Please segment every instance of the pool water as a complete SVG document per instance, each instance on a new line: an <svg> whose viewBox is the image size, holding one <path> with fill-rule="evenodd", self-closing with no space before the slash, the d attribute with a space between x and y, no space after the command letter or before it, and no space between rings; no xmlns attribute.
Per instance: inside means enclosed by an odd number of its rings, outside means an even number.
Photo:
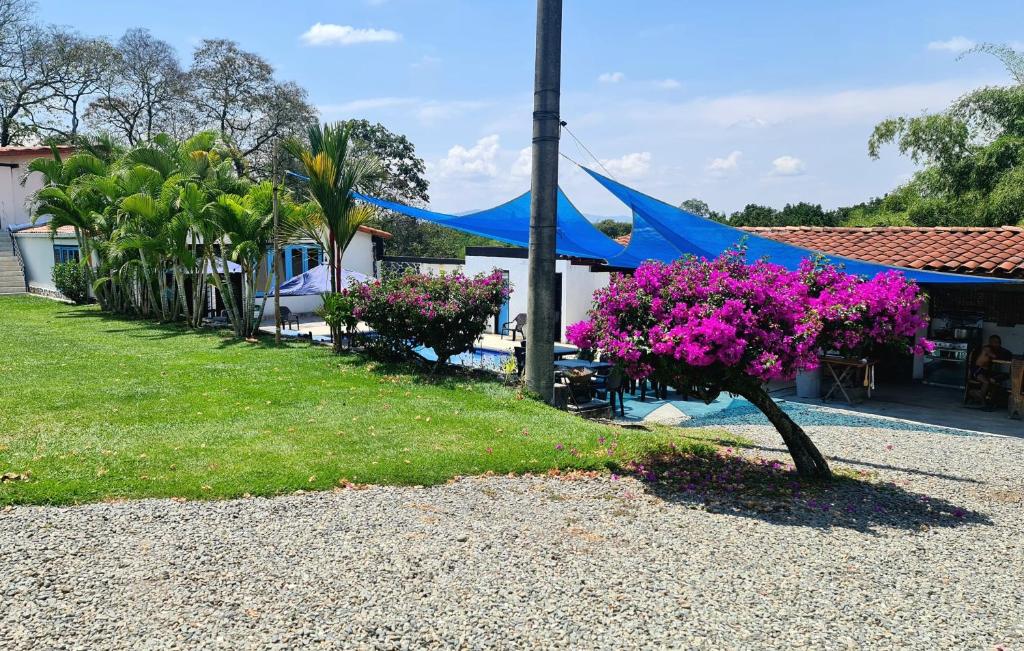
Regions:
<svg viewBox="0 0 1024 651"><path fill-rule="evenodd" d="M484 348L476 348L471 351L449 357L449 363L475 368L483 369L497 372L501 372L503 367L512 356L510 353ZM416 352L429 361L437 361L437 356L433 349L425 347L416 348Z"/></svg>

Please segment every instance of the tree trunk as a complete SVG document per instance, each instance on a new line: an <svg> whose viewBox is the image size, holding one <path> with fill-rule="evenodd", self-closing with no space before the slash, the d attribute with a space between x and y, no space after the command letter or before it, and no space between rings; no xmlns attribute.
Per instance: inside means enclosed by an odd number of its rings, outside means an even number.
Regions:
<svg viewBox="0 0 1024 651"><path fill-rule="evenodd" d="M827 462L804 431L783 411L758 383L740 388L737 392L757 407L769 420L781 435L794 462L798 474L803 478L826 480L831 479L832 474Z"/></svg>
<svg viewBox="0 0 1024 651"><path fill-rule="evenodd" d="M336 253L337 247L335 235L332 230L329 234L329 242L330 252L329 267L331 290L333 292L338 292L338 287L337 278L338 274L337 270L338 262Z"/></svg>

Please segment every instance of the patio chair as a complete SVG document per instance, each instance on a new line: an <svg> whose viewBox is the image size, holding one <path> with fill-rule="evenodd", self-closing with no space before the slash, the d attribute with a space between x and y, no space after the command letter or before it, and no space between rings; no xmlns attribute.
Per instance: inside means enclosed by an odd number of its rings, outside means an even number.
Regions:
<svg viewBox="0 0 1024 651"><path fill-rule="evenodd" d="M981 346L968 350L965 372L963 404L968 405L973 403L984 407L993 405L987 403L986 397L982 393L985 389L985 384L974 376L972 372L977 358L981 351ZM995 395L992 401L1000 406L1003 404L1003 399L1009 399L1010 390L1012 386L1012 381L1010 387L1006 386L1007 381L1012 380L1012 371L1010 376L997 374L993 380L995 384L994 391ZM989 397L993 397L990 393Z"/></svg>
<svg viewBox="0 0 1024 651"><path fill-rule="evenodd" d="M625 382L621 370L616 367L612 367L598 370L594 380L594 385L599 393L604 393L611 409L612 416L614 416L616 411L616 399L617 399L619 413L624 417L624 402Z"/></svg>
<svg viewBox="0 0 1024 651"><path fill-rule="evenodd" d="M280 323L281 327L290 329L292 323L296 324L294 329L298 330L300 326L300 322L297 316L291 312L290 308L282 306L280 309Z"/></svg>
<svg viewBox="0 0 1024 651"><path fill-rule="evenodd" d="M519 313L514 319L505 323L501 326L500 337L510 333L513 341L515 341L517 331L525 340L525 328L527 324L527 315L524 313Z"/></svg>

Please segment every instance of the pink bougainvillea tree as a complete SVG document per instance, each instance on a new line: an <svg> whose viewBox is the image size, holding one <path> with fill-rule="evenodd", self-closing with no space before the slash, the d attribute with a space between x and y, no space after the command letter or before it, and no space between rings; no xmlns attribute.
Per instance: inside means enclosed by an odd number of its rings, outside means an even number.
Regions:
<svg viewBox="0 0 1024 651"><path fill-rule="evenodd" d="M355 295L354 319L365 321L377 334L377 345L389 353L404 357L416 358L415 350L421 347L431 348L438 355L434 370L445 365L450 357L470 350L486 328L487 321L499 312L510 291L500 271L470 277L460 274L443 274L437 275L409 274L387 280L366 283L349 290Z"/></svg>
<svg viewBox="0 0 1024 651"><path fill-rule="evenodd" d="M914 335L925 325L924 298L916 285L894 271L866 279L848 274L822 260L808 260L795 272L767 262L745 263L741 252L729 252L714 260L687 258L668 264L647 262L630 275L615 275L609 286L597 291L589 320L572 325L567 332L569 340L582 348L599 349L634 379L648 378L683 388L709 402L725 391L743 396L760 409L780 432L801 476L824 478L832 476L826 461L802 429L773 401L763 386L767 381L792 379L798 372L816 368L822 351L837 351L860 357L880 347L894 347L919 353L930 346L926 341L914 342Z"/></svg>

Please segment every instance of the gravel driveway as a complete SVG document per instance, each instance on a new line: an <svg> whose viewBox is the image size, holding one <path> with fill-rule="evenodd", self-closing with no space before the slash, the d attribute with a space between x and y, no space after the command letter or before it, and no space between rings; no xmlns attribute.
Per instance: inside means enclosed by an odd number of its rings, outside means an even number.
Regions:
<svg viewBox="0 0 1024 651"><path fill-rule="evenodd" d="M433 488L379 488L208 503L155 500L65 508L18 507L0 511L0 648L419 648L423 647L726 648L1024 648L1024 440L862 427L816 426L809 431L836 466L869 471L891 488L857 484L835 490L833 508L799 507L774 513L705 504L691 496L663 494L631 479L479 478ZM756 454L776 455L777 437L763 426L733 425L764 445ZM867 506L855 513L838 506L851 500Z"/></svg>

